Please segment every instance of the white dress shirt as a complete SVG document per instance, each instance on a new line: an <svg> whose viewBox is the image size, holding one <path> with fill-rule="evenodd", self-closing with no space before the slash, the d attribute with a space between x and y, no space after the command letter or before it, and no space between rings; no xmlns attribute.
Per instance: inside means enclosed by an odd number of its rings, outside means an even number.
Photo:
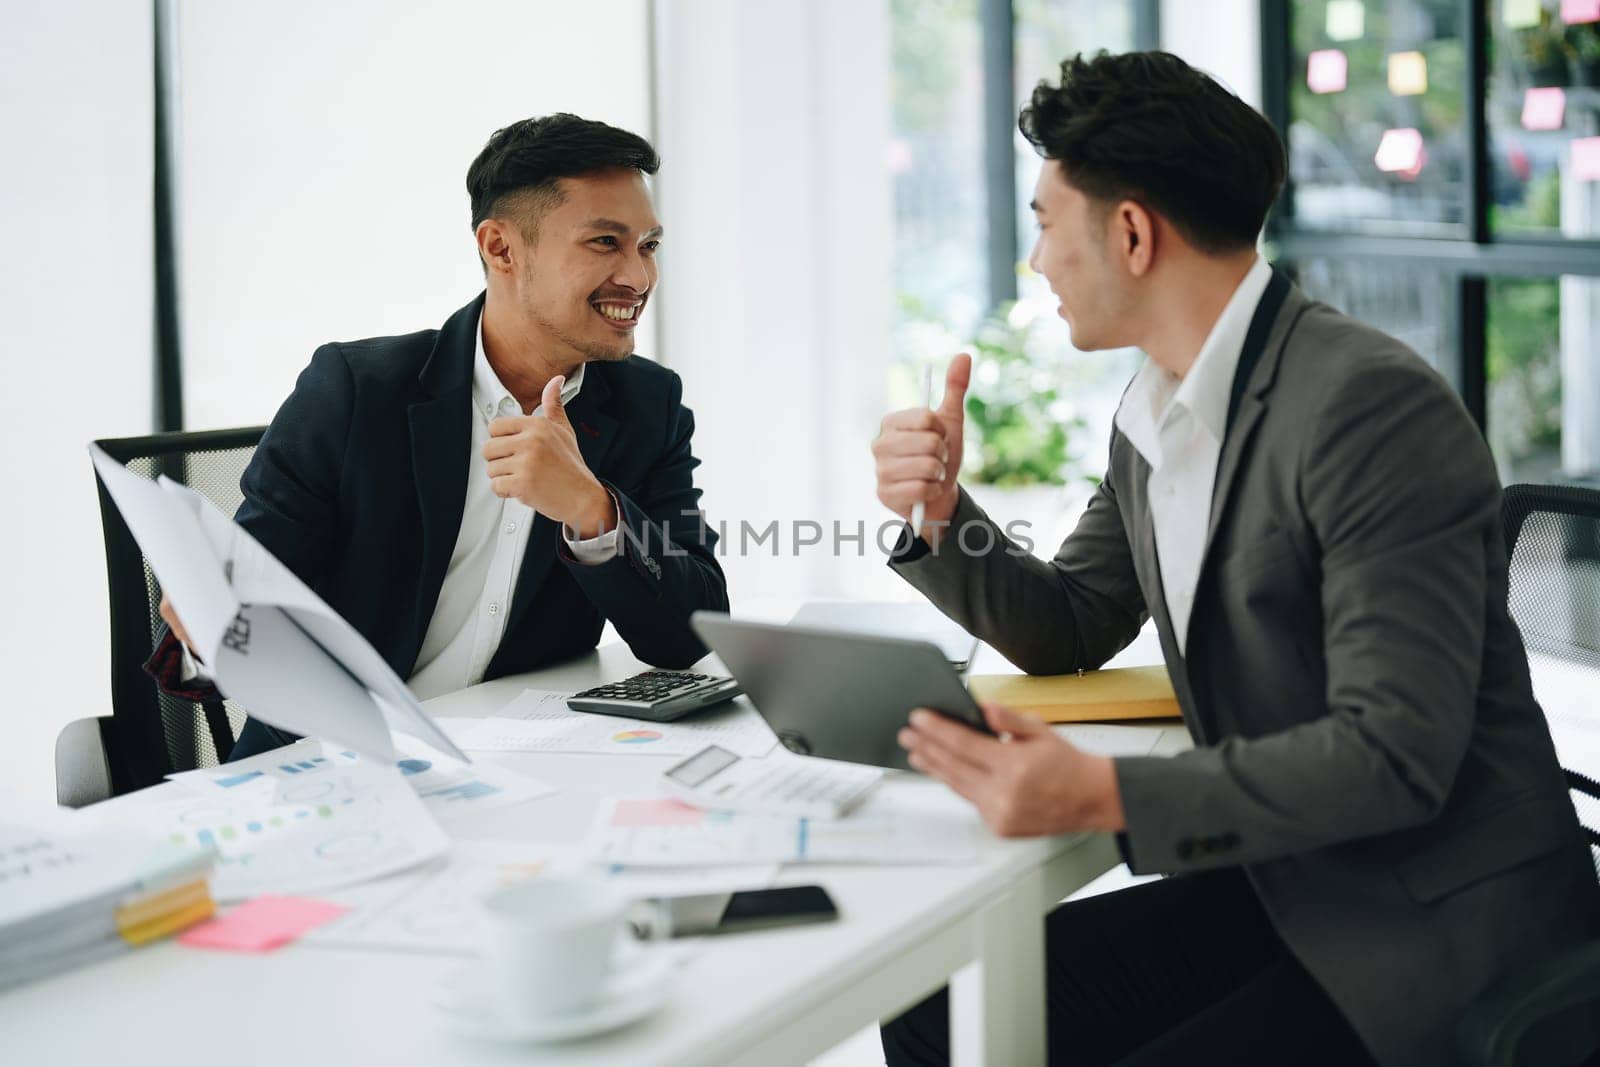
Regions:
<svg viewBox="0 0 1600 1067"><path fill-rule="evenodd" d="M503 386L486 358L480 316L474 365L467 485L461 525L430 623L408 684L418 699L426 699L479 683L501 640L535 512L516 499L502 499L493 492L482 452L489 438L489 422L498 417L523 415L520 403ZM586 540L575 540L571 529L563 526L563 538L576 560L588 566L607 562L617 554L620 522L618 527ZM182 646L182 679L200 678L210 681L209 672ZM560 391L563 406L580 393L585 371L582 364Z"/></svg>
<svg viewBox="0 0 1600 1067"><path fill-rule="evenodd" d="M418 699L426 699L480 682L501 641L535 513L519 500L499 497L492 490L482 450L489 439L489 422L498 417L523 415L521 405L502 384L487 360L479 319L472 391L472 426L465 501L461 524L444 580L409 683ZM574 540L570 529L563 528L563 538L575 558L588 566L606 562L617 554L619 531L615 528L588 540ZM582 365L563 386L560 399L565 406L578 394L585 376Z"/></svg>
<svg viewBox="0 0 1600 1067"><path fill-rule="evenodd" d="M1129 388L1115 416L1116 426L1149 464L1148 495L1165 600L1180 653L1186 651L1187 633L1203 551L1207 539L1213 492L1233 381L1251 320L1272 276L1269 265L1258 256L1210 331L1188 372L1181 380L1147 358Z"/></svg>

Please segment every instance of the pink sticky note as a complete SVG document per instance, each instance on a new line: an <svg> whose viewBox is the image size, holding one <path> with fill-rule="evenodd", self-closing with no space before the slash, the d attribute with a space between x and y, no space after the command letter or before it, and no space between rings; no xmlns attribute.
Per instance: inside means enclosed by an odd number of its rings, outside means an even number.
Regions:
<svg viewBox="0 0 1600 1067"><path fill-rule="evenodd" d="M329 921L348 910L344 905L306 898L267 895L255 898L216 918L191 928L176 940L187 946L243 952L266 952L291 942L307 931Z"/></svg>
<svg viewBox="0 0 1600 1067"><path fill-rule="evenodd" d="M1348 82L1348 59L1342 51L1335 49L1327 49L1311 52L1308 57L1307 82L1312 92L1322 94L1339 92L1346 89Z"/></svg>
<svg viewBox="0 0 1600 1067"><path fill-rule="evenodd" d="M1561 19L1568 24L1579 24L1600 21L1600 0L1562 0L1561 7Z"/></svg>
<svg viewBox="0 0 1600 1067"><path fill-rule="evenodd" d="M1373 161L1380 170L1411 180L1418 176L1426 161L1426 154L1421 133L1414 128L1388 129L1383 135Z"/></svg>
<svg viewBox="0 0 1600 1067"><path fill-rule="evenodd" d="M1600 137L1587 137L1570 141L1568 176L1576 180L1585 181L1600 181Z"/></svg>
<svg viewBox="0 0 1600 1067"><path fill-rule="evenodd" d="M629 827L695 825L704 821L704 811L673 798L623 798L617 802L612 819L612 825L618 827Z"/></svg>
<svg viewBox="0 0 1600 1067"><path fill-rule="evenodd" d="M1531 88L1526 90L1521 119L1522 126L1531 131L1544 131L1560 129L1564 121L1566 96L1564 89L1557 87Z"/></svg>

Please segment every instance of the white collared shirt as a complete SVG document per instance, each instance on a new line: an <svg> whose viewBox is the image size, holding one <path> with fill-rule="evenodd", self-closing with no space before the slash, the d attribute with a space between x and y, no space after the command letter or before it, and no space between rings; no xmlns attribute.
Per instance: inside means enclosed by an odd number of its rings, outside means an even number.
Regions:
<svg viewBox="0 0 1600 1067"><path fill-rule="evenodd" d="M1272 276L1269 265L1258 256L1213 326L1187 374L1181 380L1147 358L1124 397L1115 417L1116 426L1150 465L1147 490L1166 605L1180 653L1186 651L1187 633L1208 527L1217 468L1225 431L1231 388L1251 320Z"/></svg>
<svg viewBox="0 0 1600 1067"><path fill-rule="evenodd" d="M504 387L487 360L479 319L472 391L472 424L465 503L459 532L423 643L408 684L420 700L478 683L499 646L504 631L535 513L519 500L499 498L492 490L482 450L489 439L489 422L498 417L523 415L520 403ZM574 557L588 566L606 562L616 555L619 536L617 528L585 541L574 540L570 529L563 528L563 538ZM581 390L585 369L581 365L561 389L562 404L568 404Z"/></svg>

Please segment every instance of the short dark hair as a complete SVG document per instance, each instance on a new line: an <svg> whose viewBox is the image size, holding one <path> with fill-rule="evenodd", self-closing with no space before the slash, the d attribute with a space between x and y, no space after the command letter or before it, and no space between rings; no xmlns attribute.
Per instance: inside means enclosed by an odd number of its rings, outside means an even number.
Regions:
<svg viewBox="0 0 1600 1067"><path fill-rule="evenodd" d="M1019 129L1044 158L1058 161L1071 184L1086 195L1102 202L1133 198L1162 215L1199 251L1215 254L1253 246L1285 177L1283 144L1270 122L1217 82L1173 54L1158 51L1109 54L1103 51L1086 60L1081 53L1062 62L1060 86L1041 81L1019 116Z"/></svg>
<svg viewBox="0 0 1600 1067"><path fill-rule="evenodd" d="M651 176L659 169L659 158L653 147L642 137L625 130L565 112L521 120L495 132L468 169L466 180L474 232L483 220L506 211L510 197L533 197L546 208L560 202L559 180L611 169L634 169Z"/></svg>

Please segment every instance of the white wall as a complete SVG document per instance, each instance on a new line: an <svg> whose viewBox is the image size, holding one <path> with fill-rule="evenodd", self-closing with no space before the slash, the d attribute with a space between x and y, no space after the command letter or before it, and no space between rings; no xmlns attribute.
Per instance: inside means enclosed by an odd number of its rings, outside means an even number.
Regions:
<svg viewBox="0 0 1600 1067"><path fill-rule="evenodd" d="M646 0L610 0L601 6L552 0L465 0L450 4L380 0L241 0L224 4L186 2L180 10L180 198L182 303L187 425L195 429L268 422L319 343L435 328L482 289L464 182L467 167L494 130L523 117L566 110L649 135L649 29ZM653 337L640 337L640 352L651 353Z"/></svg>
<svg viewBox="0 0 1600 1067"><path fill-rule="evenodd" d="M0 282L7 332L0 406L0 465L8 504L0 532L5 609L0 627L0 647L6 649L0 784L40 798L54 797L53 742L68 719L105 713L109 700L108 611L100 520L86 444L92 438L146 433L151 427L152 311L152 19L149 5L107 0L66 0L45 4L6 0L0 9L0 144L7 146L0 207Z"/></svg>
<svg viewBox="0 0 1600 1067"><path fill-rule="evenodd" d="M1259 109L1262 105L1259 6L1258 0L1209 0L1201 4L1190 0L1160 0L1160 27L1161 47L1181 57L1192 65L1221 80L1246 102Z"/></svg>
<svg viewBox="0 0 1600 1067"><path fill-rule="evenodd" d="M699 479L711 519L727 521L731 540L723 559L734 601L806 595L876 595L906 591L872 544L874 527L892 517L875 502L869 445L884 411L891 306L892 192L886 157L889 135L889 24L886 0L822 0L797 4L764 0L658 0L658 128L661 153L660 210L669 235L663 250L661 326L663 360L684 375L686 398L697 415L696 452L705 461ZM739 521L761 528L781 522L778 558L769 544L739 556ZM835 557L831 527L837 519L851 533L859 520L868 526L865 550L847 542ZM820 522L825 543L795 552L794 522Z"/></svg>

